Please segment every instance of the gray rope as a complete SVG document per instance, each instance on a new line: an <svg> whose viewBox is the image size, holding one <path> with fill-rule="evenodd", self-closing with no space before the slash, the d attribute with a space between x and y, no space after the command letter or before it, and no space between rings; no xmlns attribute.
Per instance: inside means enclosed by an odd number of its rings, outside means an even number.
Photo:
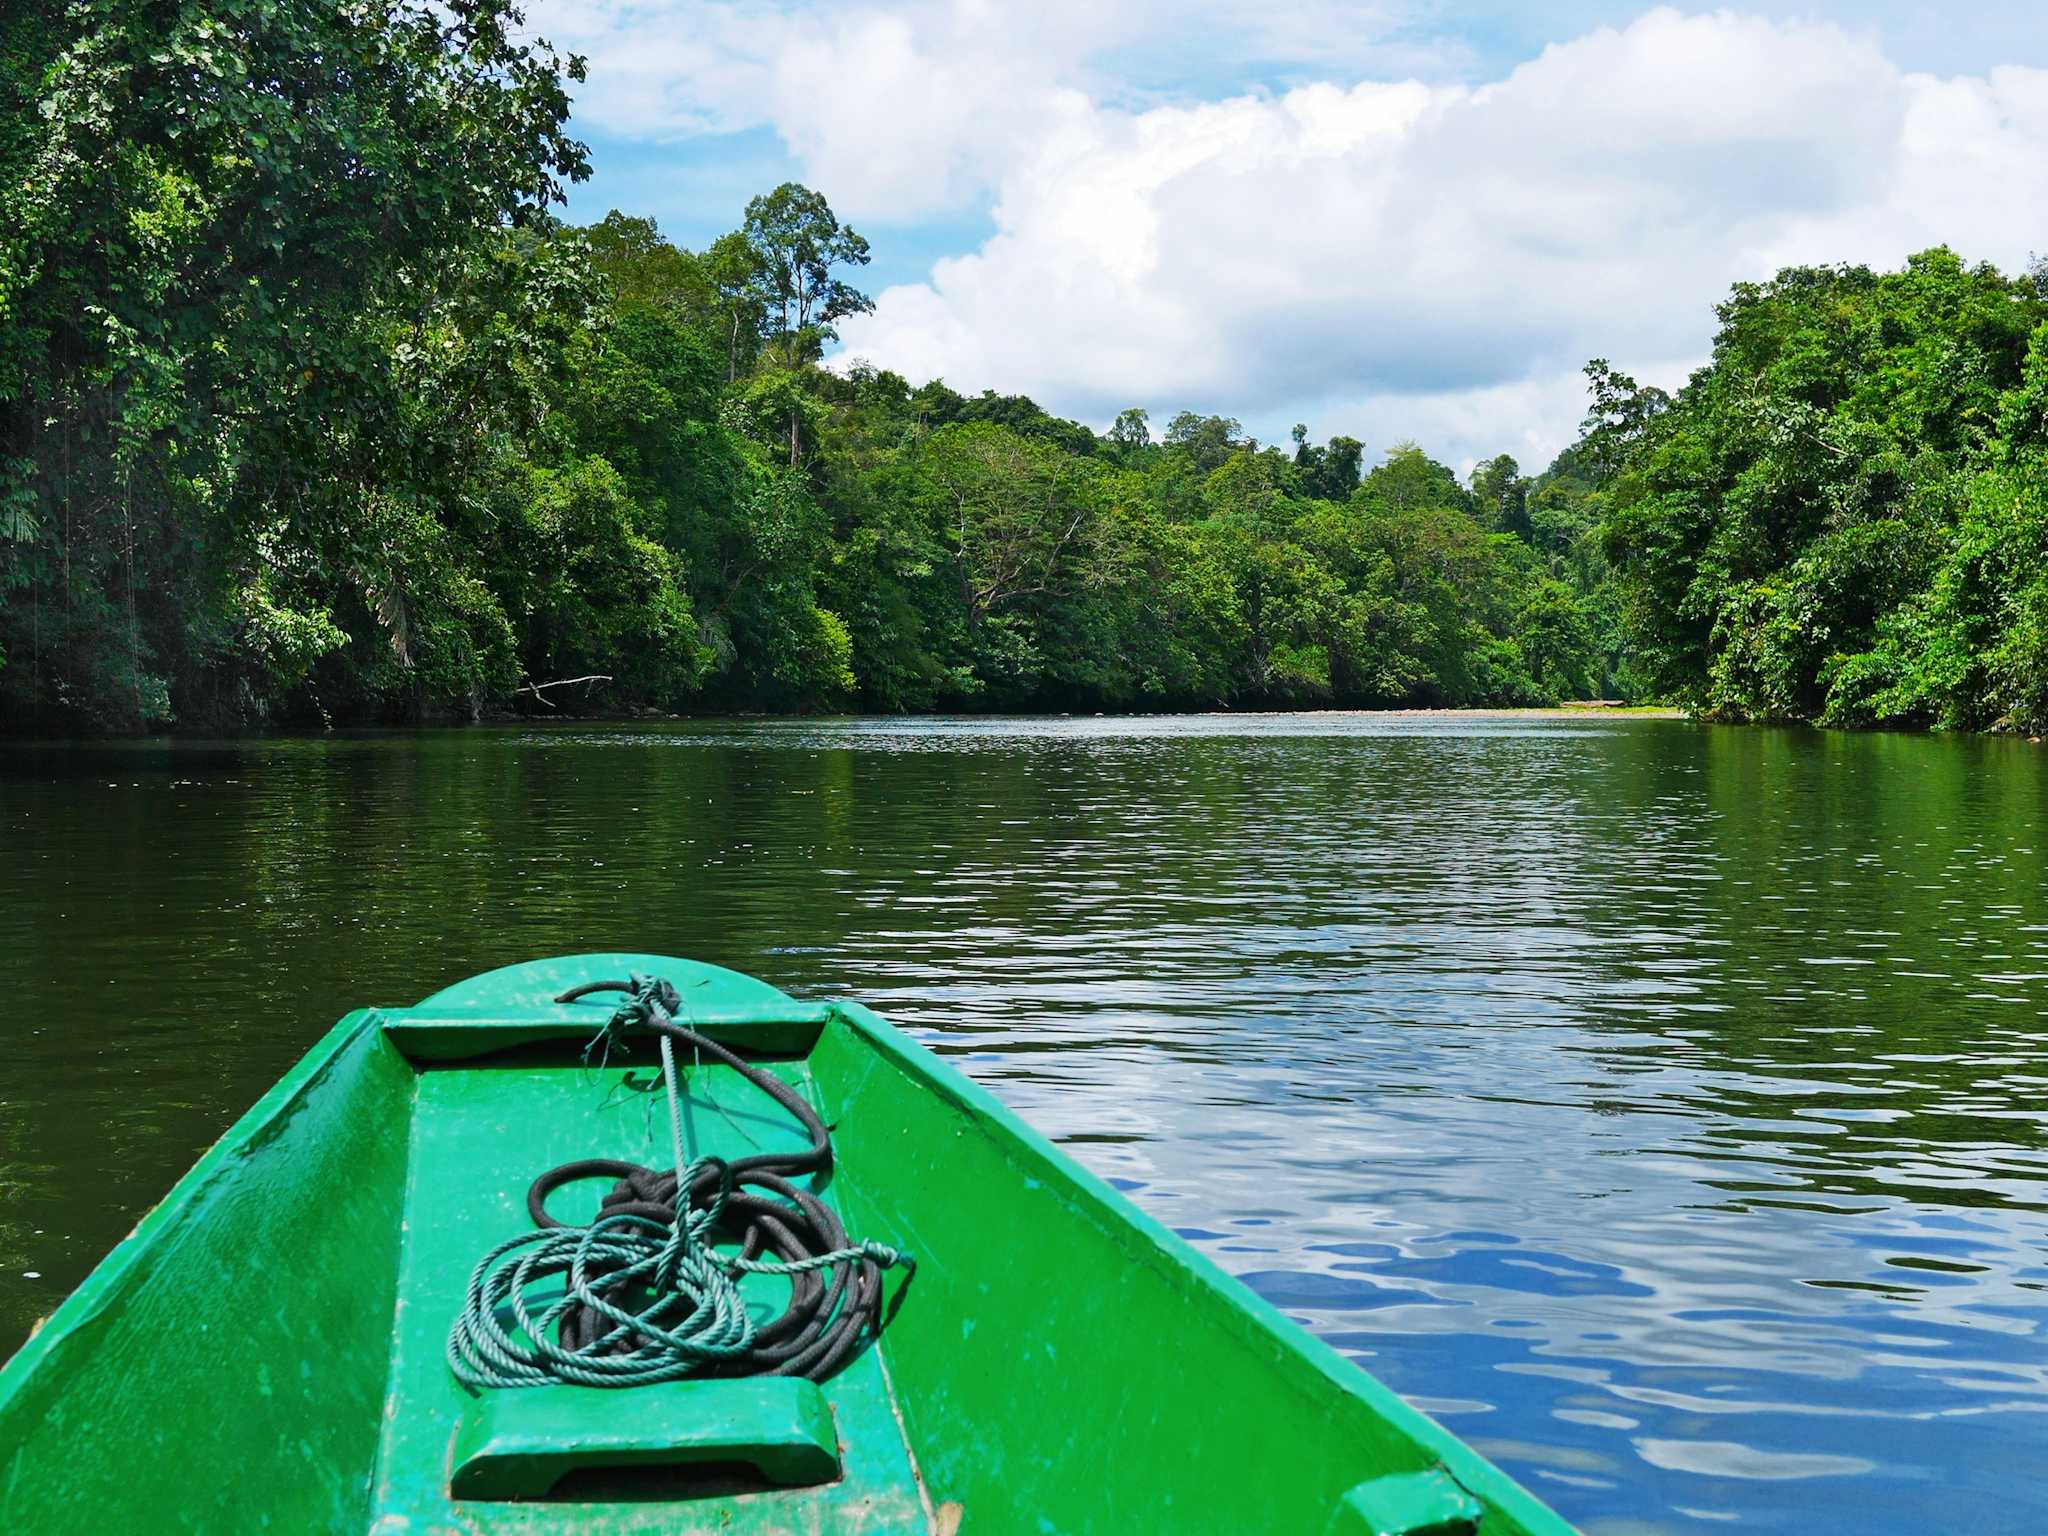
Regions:
<svg viewBox="0 0 2048 1536"><path fill-rule="evenodd" d="M765 1370L822 1378L850 1358L870 1325L879 1325L880 1271L899 1266L914 1275L914 1261L885 1243L848 1241L829 1207L785 1180L784 1172L818 1172L830 1164L829 1140L815 1113L788 1086L672 1019L681 998L667 981L634 976L630 997L589 1047L609 1053L625 1030L647 1028L658 1035L675 1175L600 1160L565 1165L542 1176L528 1200L537 1220L545 1220L544 1196L560 1183L595 1173L624 1174L596 1221L582 1227L549 1224L496 1245L476 1266L447 1340L447 1360L457 1378L473 1388L571 1383L595 1386L640 1385L705 1373L750 1374ZM810 1152L727 1161L706 1157L685 1163L674 1038L733 1065L795 1114L813 1136ZM765 1329L754 1321L739 1286L744 1275L778 1275L792 1279L791 1308ZM748 1223L736 1254L714 1246L742 1206ZM535 1290L559 1280L564 1288L543 1304ZM805 1236L825 1236L832 1246L808 1252ZM737 1192L742 1181L780 1199Z"/></svg>

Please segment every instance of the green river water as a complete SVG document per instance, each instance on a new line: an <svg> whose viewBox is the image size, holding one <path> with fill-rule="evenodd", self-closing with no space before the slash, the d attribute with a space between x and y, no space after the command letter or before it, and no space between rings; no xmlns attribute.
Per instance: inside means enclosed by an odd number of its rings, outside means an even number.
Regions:
<svg viewBox="0 0 2048 1536"><path fill-rule="evenodd" d="M669 951L754 972L797 994L859 996L920 1037L1258 1291L1466 1437L1594 1536L1686 1531L2037 1532L2048 1519L2048 749L2023 742L1709 727L1661 719L1304 715L1133 719L793 721L456 730L308 740L0 748L0 1354L12 1349L242 1109L347 1007L411 1000L465 973L546 953L593 949Z"/></svg>

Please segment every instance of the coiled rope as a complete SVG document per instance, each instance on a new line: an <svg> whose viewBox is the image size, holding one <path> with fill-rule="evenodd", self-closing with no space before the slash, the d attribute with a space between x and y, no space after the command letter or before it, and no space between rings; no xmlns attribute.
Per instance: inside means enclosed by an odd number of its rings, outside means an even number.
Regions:
<svg viewBox="0 0 2048 1536"><path fill-rule="evenodd" d="M447 1360L456 1377L473 1388L545 1385L631 1386L695 1376L791 1375L822 1381L840 1368L881 1325L882 1270L901 1266L907 1286L916 1268L911 1257L879 1242L851 1242L832 1208L792 1180L829 1171L833 1156L827 1128L809 1103L789 1085L675 1019L683 1005L672 983L635 974L628 982L602 981L571 989L556 1000L565 1003L605 990L629 994L585 1053L603 1046L607 1056L629 1030L657 1036L670 1123L672 1168L665 1172L617 1159L584 1159L547 1170L528 1189L528 1210L538 1230L502 1242L479 1262L447 1340ZM684 1159L674 1048L679 1044L734 1069L788 1111L809 1135L807 1149L734 1159ZM564 1184L596 1176L617 1180L589 1226L564 1225L546 1210L547 1197ZM772 1321L756 1324L739 1287L745 1274L785 1275L792 1285L788 1307Z"/></svg>

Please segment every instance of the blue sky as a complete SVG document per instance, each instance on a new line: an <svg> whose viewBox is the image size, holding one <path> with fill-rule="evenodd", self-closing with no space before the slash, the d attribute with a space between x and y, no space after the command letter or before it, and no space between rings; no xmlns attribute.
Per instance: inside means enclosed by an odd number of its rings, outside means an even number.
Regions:
<svg viewBox="0 0 2048 1536"><path fill-rule="evenodd" d="M805 170L769 125L673 138L604 132L577 126L592 150L592 177L573 189L565 216L575 222L595 222L614 209L655 218L664 234L681 245L699 250L719 235L737 227L748 199L787 180L804 180ZM992 231L987 200L901 222L869 216L855 224L870 241L874 258L860 280L867 290L922 280L938 259L974 248Z"/></svg>
<svg viewBox="0 0 2048 1536"><path fill-rule="evenodd" d="M878 313L846 328L847 353L965 389L1016 389L1098 425L1124 404L1223 411L1274 440L1293 422L1364 436L1375 450L1410 437L1456 464L1503 449L1538 463L1568 439L1579 408L1577 366L1595 353L1674 384L1706 353L1716 296L1791 261L1861 260L1888 266L1936 241L2011 266L2048 245L2048 25L2033 6L1745 5L1718 11L1614 4L1252 3L1248 0L1002 5L956 0L802 6L775 0L534 0L533 29L591 58L575 116L596 168L568 209L580 221L615 207L654 216L673 239L695 246L736 225L747 197L789 178L816 186L872 241Z"/></svg>

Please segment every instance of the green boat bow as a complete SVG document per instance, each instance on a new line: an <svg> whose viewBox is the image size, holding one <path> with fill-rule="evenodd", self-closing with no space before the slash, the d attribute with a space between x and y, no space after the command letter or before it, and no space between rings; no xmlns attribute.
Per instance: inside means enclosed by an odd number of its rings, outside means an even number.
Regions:
<svg viewBox="0 0 2048 1536"><path fill-rule="evenodd" d="M236 1124L0 1372L0 1503L20 1531L576 1532L1309 1533L1313 1536L1553 1536L1570 1528L1471 1449L1283 1317L1044 1141L989 1096L856 1003L802 1003L749 976L661 956L585 955L510 967L451 986L415 1006L352 1012ZM668 1166L666 1114L647 1096L653 1049L593 1064L584 1051L619 998L555 999L579 983L632 973L668 979L683 999L682 1021L744 1060L679 1062L677 1115L689 1158L735 1160L802 1148L807 1133L750 1069L792 1089L830 1128L833 1162L807 1182L853 1234L916 1253L916 1282L891 1300L892 1320L823 1381L776 1375L681 1379L622 1388L564 1385L471 1390L450 1372L446 1343L480 1257L530 1228L527 1186L552 1165L593 1157ZM746 1298L766 1318L790 1300L790 1275L746 1274ZM596 1217L601 1188L567 1184L549 1206L576 1223Z"/></svg>

